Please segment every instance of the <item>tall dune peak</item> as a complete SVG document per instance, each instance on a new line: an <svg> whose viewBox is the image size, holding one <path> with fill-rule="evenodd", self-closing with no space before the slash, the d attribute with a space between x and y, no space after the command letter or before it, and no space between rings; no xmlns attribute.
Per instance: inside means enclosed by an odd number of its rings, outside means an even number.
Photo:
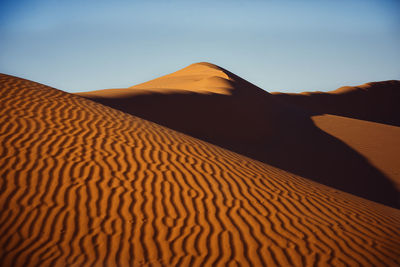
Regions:
<svg viewBox="0 0 400 267"><path fill-rule="evenodd" d="M219 66L215 64L207 62L196 62L198 63L194 63L188 66L187 68L196 67L205 67L218 70L222 70L224 69Z"/></svg>
<svg viewBox="0 0 400 267"><path fill-rule="evenodd" d="M236 75L223 68L211 63L205 62L200 62L192 64L177 71L143 83L129 87L131 89L142 90L161 93L193 93L208 94L231 95L242 95L266 94L265 91Z"/></svg>

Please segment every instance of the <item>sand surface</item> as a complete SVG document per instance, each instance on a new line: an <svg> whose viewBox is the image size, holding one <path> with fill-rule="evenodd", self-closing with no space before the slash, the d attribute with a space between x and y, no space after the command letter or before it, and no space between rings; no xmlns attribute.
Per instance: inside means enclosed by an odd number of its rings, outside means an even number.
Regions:
<svg viewBox="0 0 400 267"><path fill-rule="evenodd" d="M299 94L270 94L225 69L209 63L196 63L174 73L125 89L110 89L77 94L111 107L187 134L306 178L371 200L395 207L400 208L400 198L396 188L399 178L400 164L395 147L400 139L400 132L393 127L387 132L378 124L361 124L351 119L344 124L332 119L323 119L326 123L315 124L314 116L323 114L315 109L322 108L366 118L377 118L383 121L395 121L400 115L398 102L400 102L400 82L394 81L372 83L357 87L344 87L331 93ZM357 133L347 131L350 123L352 129L359 129L359 125L367 125L364 130L376 133L378 140L385 140L383 146L373 142L372 138L356 138ZM359 145L355 146L344 137L336 135L350 135L349 139L358 141ZM333 131L327 131L325 127L340 128ZM377 159L381 153L386 156ZM376 159L381 162L376 164Z"/></svg>
<svg viewBox="0 0 400 267"><path fill-rule="evenodd" d="M398 266L400 262L400 211L302 178L271 166L153 123L85 99L40 84L1 74L0 79L0 176L0 212L0 262L2 266L137 266L142 265L215 266L328 266Z"/></svg>

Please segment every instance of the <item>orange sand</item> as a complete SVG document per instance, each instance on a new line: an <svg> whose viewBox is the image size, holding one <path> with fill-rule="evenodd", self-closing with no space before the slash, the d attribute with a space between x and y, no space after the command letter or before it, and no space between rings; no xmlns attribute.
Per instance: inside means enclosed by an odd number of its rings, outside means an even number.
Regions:
<svg viewBox="0 0 400 267"><path fill-rule="evenodd" d="M329 265L396 266L400 264L400 211L302 178L268 165L161 126L88 100L33 82L1 74L0 79L0 156L0 204L0 262L2 266L132 266L136 265L221 266L276 266L324 266Z"/></svg>

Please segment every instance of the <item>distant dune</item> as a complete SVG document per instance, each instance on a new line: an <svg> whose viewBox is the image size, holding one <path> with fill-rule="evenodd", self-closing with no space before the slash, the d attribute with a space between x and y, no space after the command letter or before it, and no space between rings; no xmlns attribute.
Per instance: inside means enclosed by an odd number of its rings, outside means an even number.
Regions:
<svg viewBox="0 0 400 267"><path fill-rule="evenodd" d="M0 204L0 266L134 266L138 265L211 266L315 266L400 266L400 210L361 198L302 178L266 164L92 101L36 83L7 75L0 75ZM217 123L221 118L218 111L240 117L226 117L226 127L232 127L236 124L238 133L232 128L233 140L246 140L250 134L244 128L264 122L259 118L265 115L267 124L273 121L273 113L278 116L273 126L261 124L260 137L262 142L264 133L275 139L274 128L290 130L296 133L282 135L293 136L315 132L316 143L328 140L342 149L352 149L315 127L306 113L281 105L268 94L229 74L226 80L209 78L225 85L194 93L213 97L209 105L204 105L198 114L215 115ZM243 93L245 106L234 100L218 107L224 101ZM152 105L170 115L177 111L171 107ZM196 111L178 106L180 113L191 115ZM356 178L346 177L348 183L364 187ZM190 124L204 126L205 122L195 116ZM363 162L361 156L353 152L352 163ZM337 169L343 168L339 159L330 163ZM308 136L301 136L306 148L311 144ZM240 84L251 90L235 90ZM285 151L286 156L290 162L290 151ZM329 132L329 125L320 127ZM281 119L289 119L289 126ZM320 162L315 158L316 169ZM223 133L218 127L215 133ZM269 104L264 110L262 104Z"/></svg>
<svg viewBox="0 0 400 267"><path fill-rule="evenodd" d="M299 94L294 94L274 93L275 96L285 101L296 105L307 110L320 114L330 114L371 121L398 126L400 126L400 81L392 80L391 81L373 82L358 86L346 86L330 92L307 92Z"/></svg>
<svg viewBox="0 0 400 267"><path fill-rule="evenodd" d="M399 151L392 148L390 140L400 140L400 131L391 131L391 135L386 136L385 132L377 130L381 135L379 139L387 139L384 148L361 142L359 146L353 146L340 137L335 136L332 131L326 131L313 122L313 116L320 114L315 112L313 103L319 104L318 100L308 96L309 102L298 104L297 95L270 94L225 69L209 63L197 63L171 74L125 89L112 89L81 93L79 95L122 111L157 123L247 156L301 176L371 200L395 207L400 207L396 185L399 181L400 165L391 157ZM344 110L351 108L351 114L368 114L376 112L381 119L393 121L400 118L395 99L400 91L396 80L359 87L366 88L368 99L377 99L377 103L369 113L368 103L364 104L362 95L358 98L358 93L352 93L355 89L342 89L336 93L339 97L332 105ZM369 155L380 155L386 148L392 151L390 155L392 164L371 164ZM377 97L376 88L382 88L382 97ZM368 154L358 148L368 146ZM385 98L390 99L385 107ZM376 127L369 125L368 130ZM319 117L319 122L326 119Z"/></svg>

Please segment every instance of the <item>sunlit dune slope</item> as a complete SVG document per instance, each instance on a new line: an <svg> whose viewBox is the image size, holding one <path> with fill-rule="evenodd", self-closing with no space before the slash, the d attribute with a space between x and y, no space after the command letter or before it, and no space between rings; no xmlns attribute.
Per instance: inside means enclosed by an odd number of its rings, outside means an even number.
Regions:
<svg viewBox="0 0 400 267"><path fill-rule="evenodd" d="M277 96L272 95L232 73L218 66L208 63L196 63L176 72L130 88L103 90L77 94L79 95L131 114L157 123L285 170L301 176L371 200L395 207L400 207L400 203L394 182L395 178L385 176L392 175L391 171L381 171L359 152L341 140L318 128L311 118L315 113L287 102Z"/></svg>
<svg viewBox="0 0 400 267"><path fill-rule="evenodd" d="M0 177L0 266L130 266L134 265L221 266L277 266L325 266L329 265L396 266L400 264L400 211L307 180L278 169L180 133L88 100L29 81L1 74L0 79Z"/></svg>
<svg viewBox="0 0 400 267"><path fill-rule="evenodd" d="M299 94L295 94L273 93L276 97L290 103L319 114L330 114L365 120L399 126L400 126L400 81L396 80L390 80L392 81L372 82L357 86L346 86L330 92L307 92Z"/></svg>

